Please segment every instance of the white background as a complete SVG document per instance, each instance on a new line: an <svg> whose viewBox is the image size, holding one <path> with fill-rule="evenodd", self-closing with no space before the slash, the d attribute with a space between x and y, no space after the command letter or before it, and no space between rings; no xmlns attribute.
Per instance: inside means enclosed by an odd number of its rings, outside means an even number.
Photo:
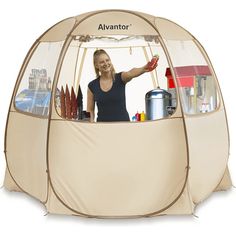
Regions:
<svg viewBox="0 0 236 236"><path fill-rule="evenodd" d="M10 99L18 72L25 56L33 42L47 29L62 19L88 11L113 8L135 10L167 18L179 24L188 30L201 42L208 53L218 77L225 101L229 123L231 139L231 153L229 164L233 182L236 182L235 138L236 132L235 126L236 80L235 70L236 38L236 31L235 26L236 18L234 0L215 1L205 0L172 0L78 0L74 1L70 0L52 1L47 0L33 1L22 0L18 1L9 0L0 2L0 29L1 35L0 40L0 57L1 79L0 106L1 111L0 120L0 183L3 183L5 166L4 154L3 154L5 122ZM236 235L235 219L236 205L236 189L225 192L215 193L195 210L199 218L191 216L174 216L157 217L149 219L127 220L99 220L68 216L56 216L52 215L44 216L46 210L39 202L21 193L9 193L3 187L0 191L0 235L45 235L51 233L55 235L120 235L125 234L146 235L171 235L175 234L188 235Z"/></svg>

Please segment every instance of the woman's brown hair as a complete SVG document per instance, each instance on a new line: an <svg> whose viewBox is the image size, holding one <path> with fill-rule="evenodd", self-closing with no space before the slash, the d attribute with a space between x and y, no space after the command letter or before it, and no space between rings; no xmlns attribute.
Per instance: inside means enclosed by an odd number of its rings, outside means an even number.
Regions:
<svg viewBox="0 0 236 236"><path fill-rule="evenodd" d="M102 49L99 49L95 51L93 55L93 57L94 69L97 77L101 76L100 75L100 72L98 68L96 68L96 61L99 56L103 54L107 55L110 60L110 57L106 51ZM112 71L112 77L114 78L115 71L112 63L112 68L111 73Z"/></svg>

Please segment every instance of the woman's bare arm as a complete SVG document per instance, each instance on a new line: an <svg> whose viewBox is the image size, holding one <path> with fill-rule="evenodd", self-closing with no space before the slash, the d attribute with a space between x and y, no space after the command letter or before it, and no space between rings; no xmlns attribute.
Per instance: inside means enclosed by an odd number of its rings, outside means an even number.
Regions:
<svg viewBox="0 0 236 236"><path fill-rule="evenodd" d="M126 83L130 81L134 78L139 76L146 72L148 72L148 69L146 64L145 66L138 68L134 68L129 71L125 72L122 72L121 77L124 83Z"/></svg>
<svg viewBox="0 0 236 236"><path fill-rule="evenodd" d="M94 96L90 89L88 87L87 92L87 112L90 112L90 122L94 122L94 111L95 105Z"/></svg>
<svg viewBox="0 0 236 236"><path fill-rule="evenodd" d="M153 70L157 67L158 63L159 57L160 56L156 55L152 58L152 60L142 67L138 68L134 68L129 71L125 72L122 72L121 77L124 83L126 83L130 81L134 78L139 76L146 72L149 72Z"/></svg>

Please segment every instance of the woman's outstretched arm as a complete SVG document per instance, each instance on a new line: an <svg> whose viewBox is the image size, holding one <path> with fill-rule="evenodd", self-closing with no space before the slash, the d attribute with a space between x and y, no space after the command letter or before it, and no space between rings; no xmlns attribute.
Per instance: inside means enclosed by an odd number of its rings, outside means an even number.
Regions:
<svg viewBox="0 0 236 236"><path fill-rule="evenodd" d="M146 64L145 66L138 68L134 68L126 72L122 72L121 77L124 83L126 83L130 81L134 78L139 76L146 72L148 72L148 68Z"/></svg>
<svg viewBox="0 0 236 236"><path fill-rule="evenodd" d="M125 72L122 72L121 77L124 83L126 83L130 81L134 78L139 76L146 72L149 72L153 70L157 67L158 60L159 58L158 56L154 56L151 61L146 64L145 66L138 68L134 68L129 71Z"/></svg>

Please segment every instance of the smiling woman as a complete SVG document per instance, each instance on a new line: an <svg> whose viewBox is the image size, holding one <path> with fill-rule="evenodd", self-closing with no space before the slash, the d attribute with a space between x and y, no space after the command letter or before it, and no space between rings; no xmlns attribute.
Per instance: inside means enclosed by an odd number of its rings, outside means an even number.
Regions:
<svg viewBox="0 0 236 236"><path fill-rule="evenodd" d="M93 57L94 67L97 78L89 83L88 87L87 100L87 111L90 112L90 121L93 122L94 120L94 107L95 101L98 108L97 121L129 121L129 115L126 108L125 85L134 78L139 76L144 73L149 71L148 65L138 68L134 68L126 72L115 73L113 65L109 56L105 50L101 49L95 51ZM157 64L151 69L155 69Z"/></svg>

